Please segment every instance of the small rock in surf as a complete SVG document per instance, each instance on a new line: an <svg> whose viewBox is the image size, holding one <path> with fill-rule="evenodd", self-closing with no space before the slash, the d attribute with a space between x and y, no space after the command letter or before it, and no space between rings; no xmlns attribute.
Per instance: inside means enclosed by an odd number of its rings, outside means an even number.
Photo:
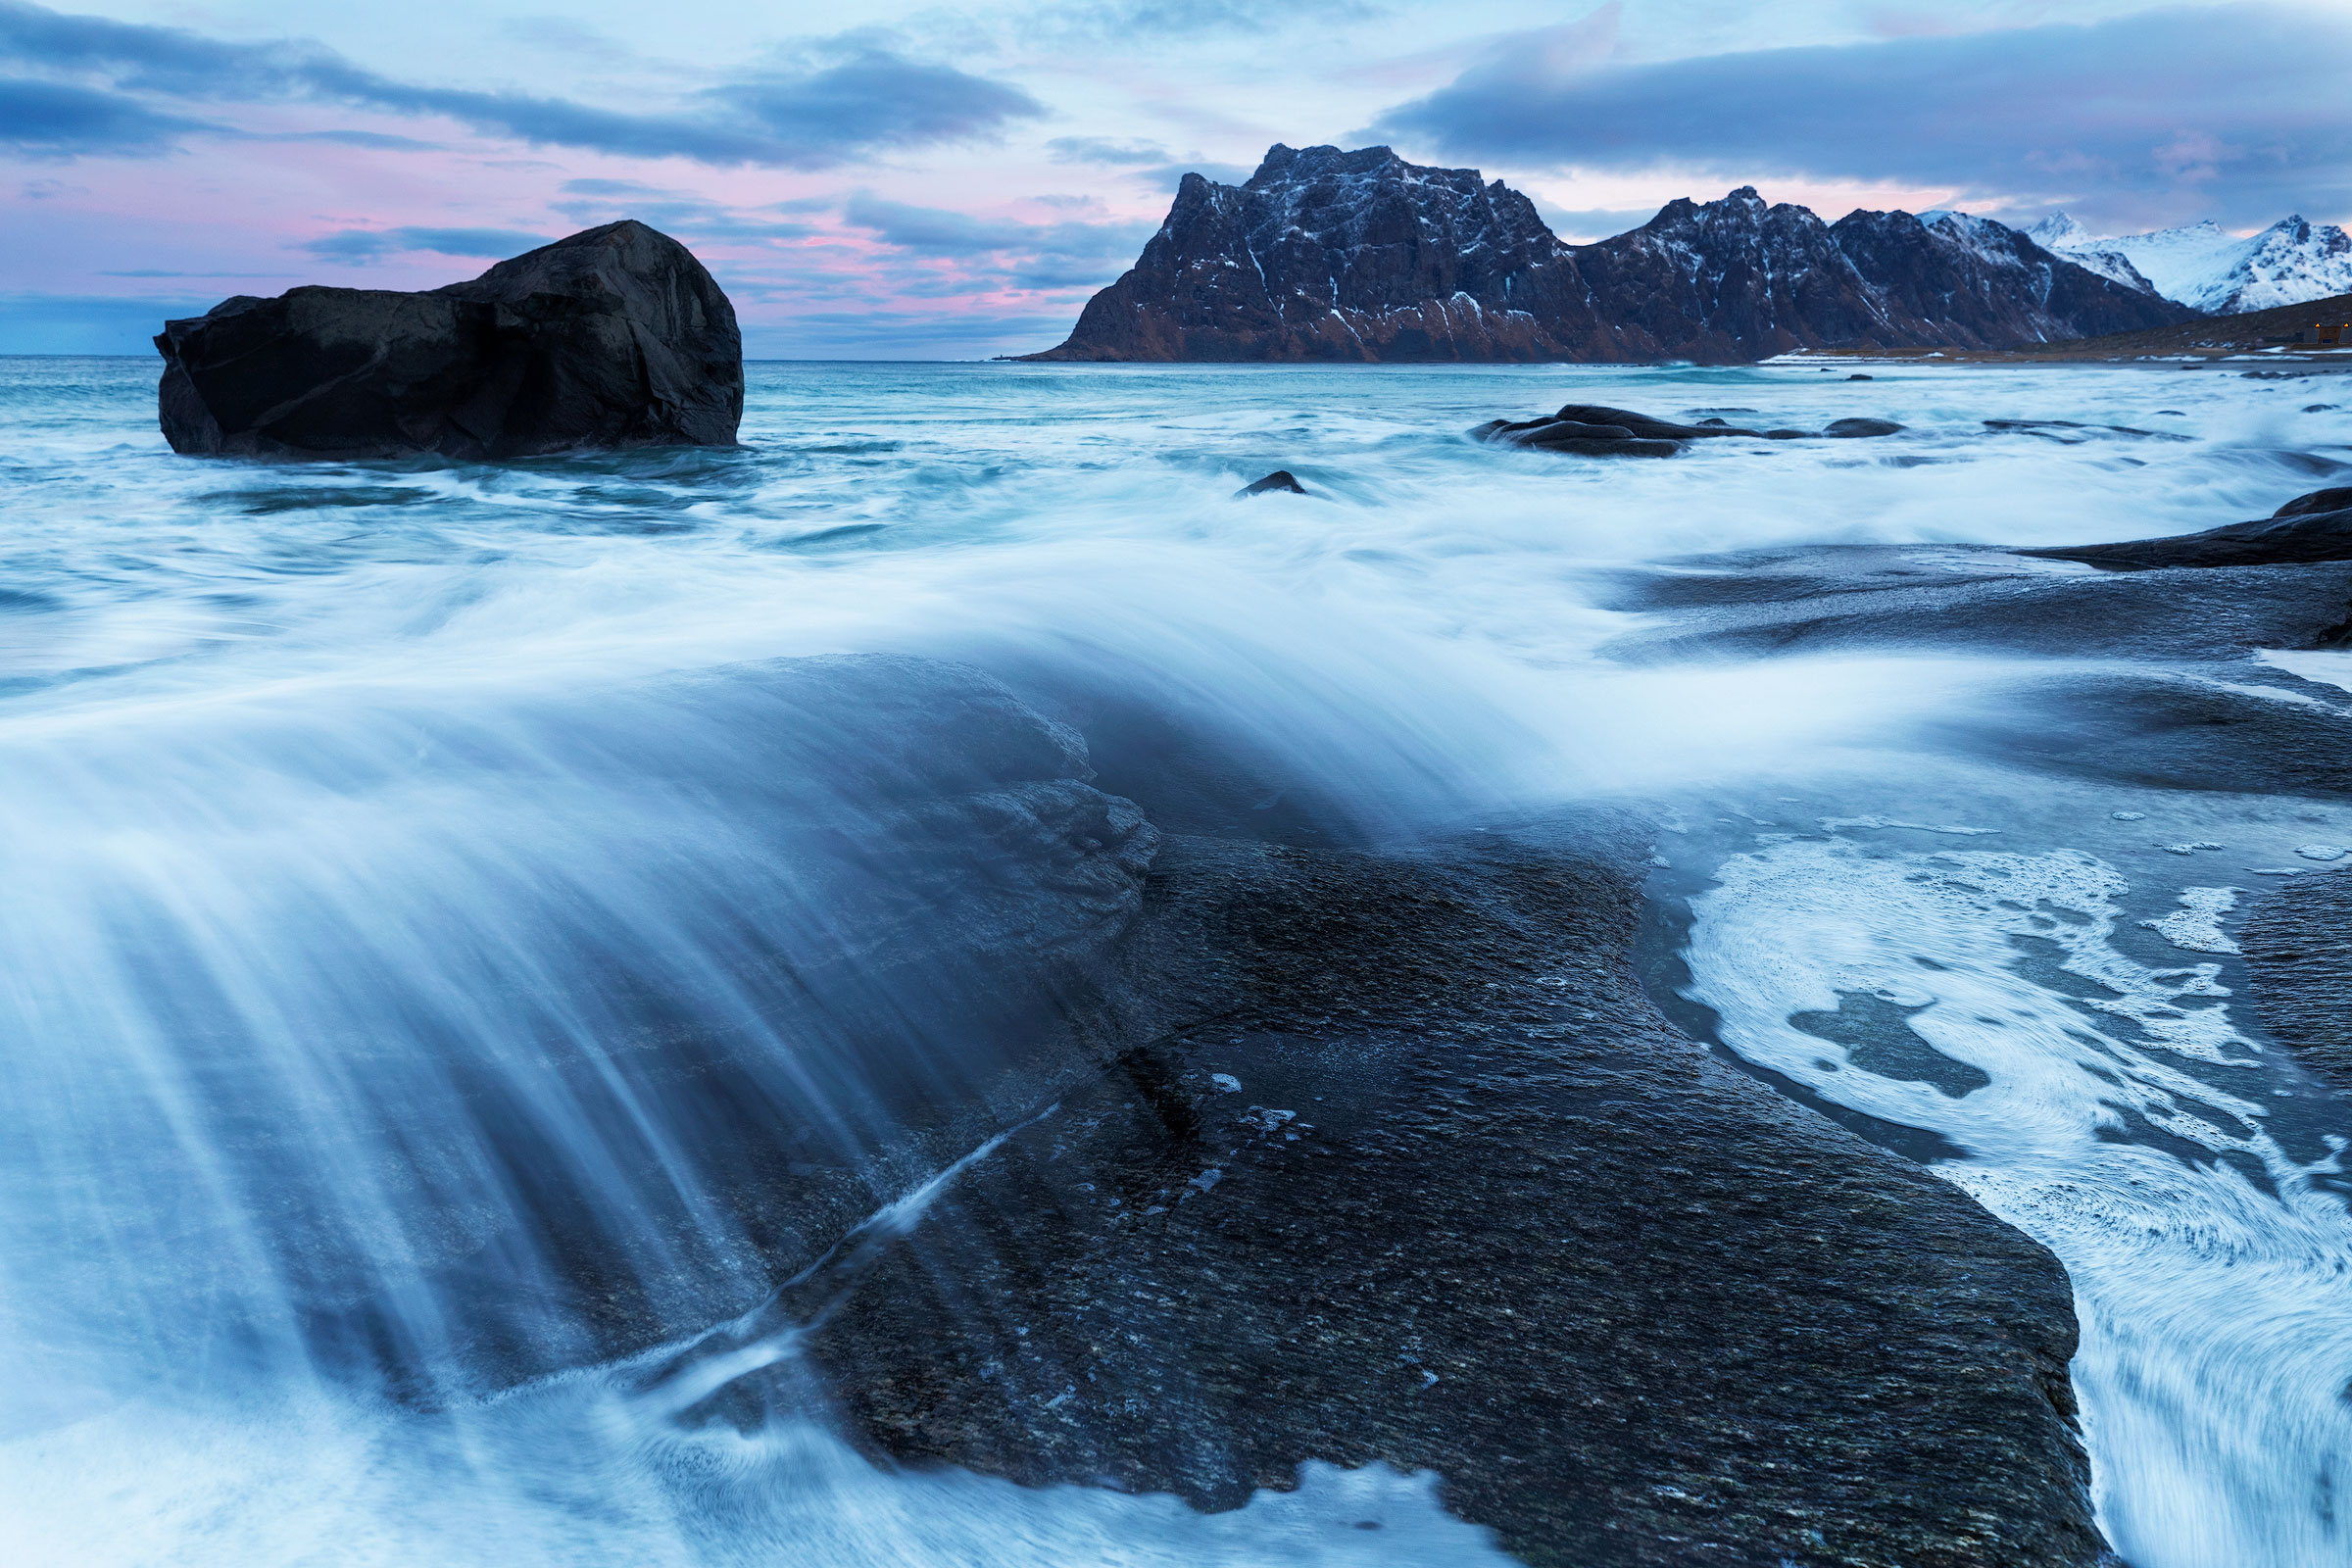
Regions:
<svg viewBox="0 0 2352 1568"><path fill-rule="evenodd" d="M1310 492L1288 470L1278 469L1236 491L1232 499L1239 500L1270 493L1289 493L1304 495Z"/></svg>

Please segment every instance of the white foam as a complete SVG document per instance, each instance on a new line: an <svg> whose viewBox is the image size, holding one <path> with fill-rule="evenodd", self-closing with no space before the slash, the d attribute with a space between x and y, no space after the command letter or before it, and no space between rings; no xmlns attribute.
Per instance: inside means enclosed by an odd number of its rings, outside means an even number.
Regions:
<svg viewBox="0 0 2352 1568"><path fill-rule="evenodd" d="M2160 918L2139 921L2141 927L2155 931L2174 946L2186 951L2236 955L2241 949L2221 929L2220 917L2235 906L2237 890L2224 887L2191 887L2180 894L2181 907Z"/></svg>
<svg viewBox="0 0 2352 1568"><path fill-rule="evenodd" d="M2260 650L2256 656L2263 662L2309 681L2352 691L2352 652L2322 650Z"/></svg>
<svg viewBox="0 0 2352 1568"><path fill-rule="evenodd" d="M1406 1568L1431 1562L1508 1565L1489 1535L1444 1513L1432 1475L1302 1465L1296 1493L1260 1493L1239 1511L1202 1515L1170 1496L1132 1496L1085 1487L1029 1489L954 1470L879 1472L819 1427L786 1418L747 1433L723 1422L692 1429L646 1418L614 1372L563 1377L441 1418L307 1396L257 1408L208 1410L126 1404L0 1444L0 1555L14 1568L283 1568L330 1562L341 1568L691 1568L784 1563L799 1568Z"/></svg>
<svg viewBox="0 0 2352 1568"><path fill-rule="evenodd" d="M1690 996L1716 1010L1731 1049L1845 1106L1945 1136L1969 1156L1934 1168L2058 1253L2075 1284L2083 1340L2075 1365L2103 1528L2136 1568L2304 1568L2352 1556L2352 1538L2335 1516L2334 1481L2352 1466L2352 1408L2339 1395L2352 1371L2352 1314L2344 1310L2344 1280L2352 1275L2352 1227L2341 1200L2312 1182L2339 1158L2300 1165L2264 1130L2265 1104L2226 1086L2255 1050L2232 1026L2215 962L2151 971L2114 945L2126 881L2110 866L2082 853L1891 855L1838 839L1786 842L1728 861L1714 890L1693 899ZM1960 1098L1858 1069L1839 1048L1792 1026L1791 1014L1833 1008L1857 990L1918 1008L1907 1024L1927 1045L1988 1075L1988 1086ZM2058 964L2077 1001L2020 971L2034 959ZM2155 1140L2199 1152L2193 1164Z"/></svg>

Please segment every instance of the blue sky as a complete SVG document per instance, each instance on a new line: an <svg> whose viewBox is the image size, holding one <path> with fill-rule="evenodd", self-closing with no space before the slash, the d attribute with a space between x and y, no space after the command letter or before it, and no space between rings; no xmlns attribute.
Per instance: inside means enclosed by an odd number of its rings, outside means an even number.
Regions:
<svg viewBox="0 0 2352 1568"><path fill-rule="evenodd" d="M0 0L0 352L136 351L162 315L311 281L407 289L471 275L498 256L616 216L639 216L692 243L737 300L755 355L968 357L1048 346L1141 246L1184 170L1240 179L1272 142L1390 143L1414 161L1475 167L1528 191L1567 238L1595 238L1639 223L1666 200L1748 184L1836 218L1853 207L1954 207L2023 220L2062 207L2108 233L2210 218L2245 230L2296 211L2323 222L2352 218L2352 0L2302 6L2152 7L2107 0L2004 0L1969 5L1635 0L1563 7L1495 0L1428 5L1359 0L1048 0L1026 5L643 3L418 0L329 9L278 0L47 6Z"/></svg>

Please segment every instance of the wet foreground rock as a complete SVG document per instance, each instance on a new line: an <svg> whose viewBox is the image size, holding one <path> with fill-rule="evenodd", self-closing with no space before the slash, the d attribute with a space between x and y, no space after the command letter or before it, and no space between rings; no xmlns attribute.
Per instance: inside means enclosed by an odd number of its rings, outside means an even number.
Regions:
<svg viewBox="0 0 2352 1568"><path fill-rule="evenodd" d="M749 1420L813 1376L861 1444L897 1462L950 1462L1032 1484L1078 1482L1178 1494L1204 1507L1232 1507L1311 1458L1437 1470L1446 1505L1536 1564L2086 1564L2102 1562L2066 1370L2076 1341L2068 1283L2050 1255L1932 1175L1792 1104L1700 1050L1654 1013L1630 966L1643 841L1620 825L1592 821L1483 835L1401 855L1183 837L1164 846L1101 1016L1115 1060L951 1182L918 1224L786 1291L780 1316L807 1323L805 1361L735 1383L701 1408L704 1418Z"/></svg>
<svg viewBox="0 0 2352 1568"><path fill-rule="evenodd" d="M158 399L162 430L176 452L211 456L361 459L429 453L460 459L503 459L594 449L734 445L743 406L742 344L731 303L687 248L640 222L623 221L586 231L502 263L472 280L422 293L304 286L272 299L232 297L199 318L170 321L155 341L166 362Z"/></svg>

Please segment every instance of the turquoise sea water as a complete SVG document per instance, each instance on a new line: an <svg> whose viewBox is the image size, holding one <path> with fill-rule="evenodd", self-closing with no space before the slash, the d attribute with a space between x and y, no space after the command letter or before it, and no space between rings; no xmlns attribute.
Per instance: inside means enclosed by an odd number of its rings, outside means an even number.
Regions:
<svg viewBox="0 0 2352 1568"><path fill-rule="evenodd" d="M1691 986L1733 1051L1872 1115L1937 1132L1970 1155L1937 1167L2068 1262L2086 1327L2078 1366L2104 1524L2135 1565L2306 1564L2351 1551L2328 1501L2351 1452L2352 1316L2341 1311L2352 1235L2331 1180L2351 1122L2242 1016L2227 932L2263 867L2333 865L2298 850L2352 845L2352 814L2326 804L2055 783L1922 747L1923 729L2000 701L2036 662L1936 651L1631 664L1612 646L1644 622L1611 607L1623 573L1700 553L1811 541L1938 546L2080 542L2180 532L2263 514L2352 459L2352 414L2301 383L2152 368L1691 369L754 365L741 449L468 464L258 465L175 458L154 428L152 361L0 359L0 980L13 1137L0 1156L0 1555L34 1563L1468 1562L1491 1550L1426 1478L1311 1469L1300 1490L1204 1518L1169 1500L873 1471L812 1419L748 1435L680 1429L616 1367L582 1366L431 1414L350 1390L270 1326L293 1289L267 1259L295 1208L364 1235L419 1225L382 1174L402 1119L346 1070L356 1052L397 1063L515 1026L484 964L554 964L551 931L642 944L682 972L724 962L690 902L721 883L802 918L731 838L729 748L692 713L667 737L698 772L679 786L550 725L645 681L781 656L890 651L969 661L1028 691L1108 687L1179 709L1310 777L1362 833L1399 835L1574 798L1614 797L1661 816L1661 857L1692 885ZM1672 463L1592 464L1473 445L1463 428L1567 400L1777 426L1881 415L1909 427L1886 441L1703 445ZM1786 1021L1859 988L1922 1008L1915 1027L1992 1085L1964 1100L1864 1071ZM204 1093L248 1073L311 1128L294 1202L241 1185ZM2047 937L2118 997L2111 1038L2012 963L2016 938ZM512 1193L458 1170L425 1218L488 1231ZM2200 1162L2111 1137L2123 1110L2217 1156ZM2038 926L1983 890L2003 881L2082 918ZM1312 492L1235 503L1234 489L1279 466ZM188 1325L212 1312L238 1329L190 1364ZM423 1282L401 1310L443 1333L452 1306ZM234 1050L192 1017L238 1019Z"/></svg>

